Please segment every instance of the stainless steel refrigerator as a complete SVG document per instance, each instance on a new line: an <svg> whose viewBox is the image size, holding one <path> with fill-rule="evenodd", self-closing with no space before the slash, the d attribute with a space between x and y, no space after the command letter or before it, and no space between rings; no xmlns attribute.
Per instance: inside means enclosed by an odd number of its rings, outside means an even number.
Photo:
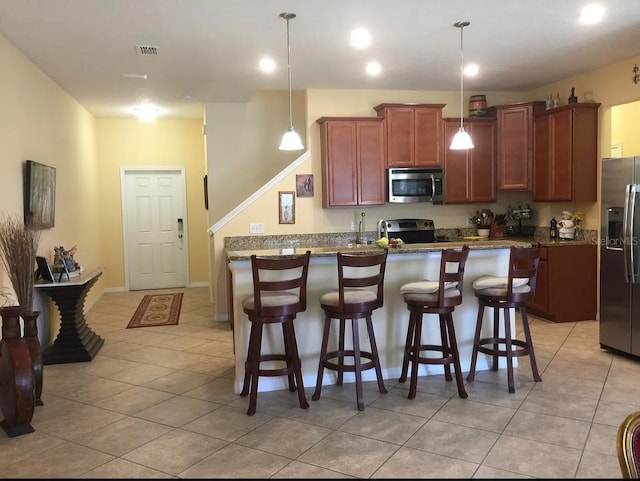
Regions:
<svg viewBox="0 0 640 481"><path fill-rule="evenodd" d="M601 214L600 275L600 346L640 357L640 244L640 157L628 157L626 158L606 158L602 160Z"/></svg>

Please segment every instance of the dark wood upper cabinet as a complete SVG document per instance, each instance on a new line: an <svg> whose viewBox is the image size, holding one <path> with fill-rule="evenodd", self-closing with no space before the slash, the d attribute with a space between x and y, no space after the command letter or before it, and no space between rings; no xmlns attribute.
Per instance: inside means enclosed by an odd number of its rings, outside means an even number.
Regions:
<svg viewBox="0 0 640 481"><path fill-rule="evenodd" d="M475 148L467 150L450 150L449 146L453 137L460 127L460 118L450 118L444 119L444 159L445 181L445 203L462 203L495 202L497 194L496 183L496 119L483 117L483 118L464 119L464 127L471 137Z"/></svg>
<svg viewBox="0 0 640 481"><path fill-rule="evenodd" d="M397 104L385 103L374 107L379 116L384 118L386 134L386 167L442 167L443 163L442 152L443 148L442 115L442 109L447 104Z"/></svg>
<svg viewBox="0 0 640 481"><path fill-rule="evenodd" d="M383 119L375 117L366 118L346 117L322 117L316 121L320 125L321 145L323 207L334 207L364 205L384 205L386 200L385 170L384 161L384 134Z"/></svg>
<svg viewBox="0 0 640 481"><path fill-rule="evenodd" d="M489 116L496 116L497 126L497 172L498 190L504 190L530 191L532 187L533 143L533 113L544 111L545 107L545 101L533 101L496 106L489 108Z"/></svg>
<svg viewBox="0 0 640 481"><path fill-rule="evenodd" d="M540 112L534 114L534 151L533 174L533 201L541 201L597 202L597 161L598 113L599 103L576 103Z"/></svg>

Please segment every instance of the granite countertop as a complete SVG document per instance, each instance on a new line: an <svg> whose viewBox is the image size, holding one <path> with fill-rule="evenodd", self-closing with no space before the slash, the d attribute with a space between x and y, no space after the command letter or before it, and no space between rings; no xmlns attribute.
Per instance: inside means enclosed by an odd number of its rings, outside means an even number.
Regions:
<svg viewBox="0 0 640 481"><path fill-rule="evenodd" d="M250 250L234 250L226 249L227 258L231 261L248 260L253 254L268 257L278 257L286 255L303 254L309 249L312 257L334 257L338 252L347 253L361 253L381 250L382 248L374 244L366 245L352 245L315 246L311 247L290 247ZM490 240L454 241L426 243L406 244L397 248L389 248L389 256L425 252L438 251L443 249L460 248L466 243L470 249L499 249L514 246L528 247L532 245L532 241L507 239Z"/></svg>
<svg viewBox="0 0 640 481"><path fill-rule="evenodd" d="M365 245L352 243L353 233L337 233L335 234L309 234L285 236L253 236L231 237L225 238L225 252L229 261L249 260L252 254L268 257L278 257L288 255L303 254L309 249L312 257L328 257L335 256L337 252L350 253L360 253L382 249L374 243ZM435 251L451 248L461 248L465 243L472 249L499 249L514 246L528 247L538 243L546 247L555 247L575 245L588 245L597 243L597 239L592 236L577 240L551 240L546 236L537 235L533 237L508 237L494 239L470 240L459 239L459 236L449 235L447 239L456 239L442 242L406 244L398 248L389 248L389 255L393 256L414 253Z"/></svg>

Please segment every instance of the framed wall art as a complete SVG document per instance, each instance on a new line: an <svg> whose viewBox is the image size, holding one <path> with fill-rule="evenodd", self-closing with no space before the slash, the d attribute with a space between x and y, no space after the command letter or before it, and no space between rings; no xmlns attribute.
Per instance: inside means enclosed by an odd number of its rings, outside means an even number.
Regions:
<svg viewBox="0 0 640 481"><path fill-rule="evenodd" d="M301 175L296 175L296 193L297 197L314 197L314 191L313 174L303 174Z"/></svg>
<svg viewBox="0 0 640 481"><path fill-rule="evenodd" d="M295 191L279 191L279 224L295 224Z"/></svg>
<svg viewBox="0 0 640 481"><path fill-rule="evenodd" d="M205 174L204 179L204 205L206 210L208 210L209 205L208 204L208 176L209 175Z"/></svg>
<svg viewBox="0 0 640 481"><path fill-rule="evenodd" d="M54 227L55 215L56 173L56 168L29 160L26 161L24 192L24 217L25 225L38 229L49 228Z"/></svg>

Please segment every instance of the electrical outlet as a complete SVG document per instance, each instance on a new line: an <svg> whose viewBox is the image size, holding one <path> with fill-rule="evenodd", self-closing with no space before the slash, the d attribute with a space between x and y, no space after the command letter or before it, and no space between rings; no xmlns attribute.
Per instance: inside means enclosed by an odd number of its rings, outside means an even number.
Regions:
<svg viewBox="0 0 640 481"><path fill-rule="evenodd" d="M264 224L262 223L250 223L250 233L255 234L264 233Z"/></svg>

